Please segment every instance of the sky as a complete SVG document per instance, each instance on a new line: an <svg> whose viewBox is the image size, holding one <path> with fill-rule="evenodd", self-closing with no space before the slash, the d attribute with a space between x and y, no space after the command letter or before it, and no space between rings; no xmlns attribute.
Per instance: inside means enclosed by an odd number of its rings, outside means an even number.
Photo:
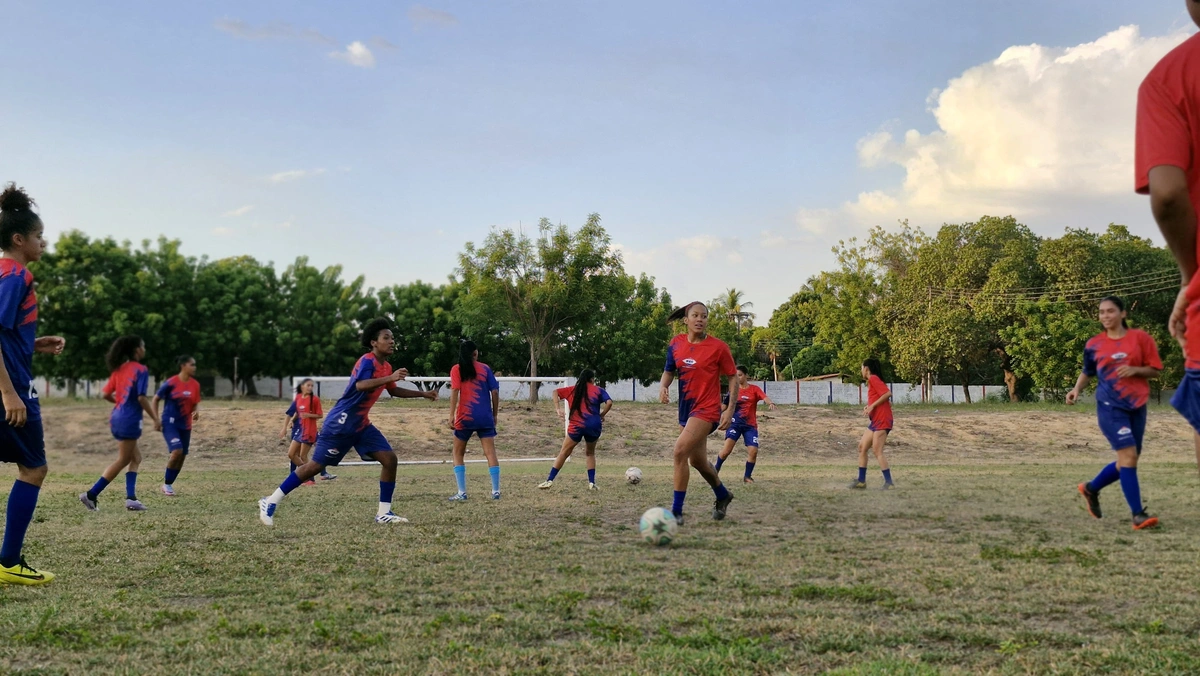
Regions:
<svg viewBox="0 0 1200 676"><path fill-rule="evenodd" d="M538 0L412 4L399 1L111 3L0 0L8 27L0 70L0 180L19 182L38 201L51 241L67 229L136 242L161 236L182 240L185 254L215 258L248 254L282 268L301 255L317 266L337 265L373 286L448 279L466 242L481 242L492 227L533 229L541 217L576 227L597 212L630 271L654 276L677 303L717 297L728 286L744 290L761 323L811 276L833 266L832 247L877 225L892 229L902 218L931 232L942 224L1011 213L1043 236L1118 222L1161 244L1146 198L1133 193L1133 127L1137 85L1157 60L1194 31L1181 0L1130 3L1125 0L1018 0L990 3L932 0L838 2L663 0L654 2Z"/></svg>

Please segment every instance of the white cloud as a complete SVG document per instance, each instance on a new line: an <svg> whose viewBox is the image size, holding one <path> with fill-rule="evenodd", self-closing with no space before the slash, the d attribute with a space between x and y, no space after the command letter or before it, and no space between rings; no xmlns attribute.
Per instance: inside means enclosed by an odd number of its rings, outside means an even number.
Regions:
<svg viewBox="0 0 1200 676"><path fill-rule="evenodd" d="M408 17L415 27L420 27L426 25L445 27L453 26L458 24L458 20L456 16L448 12L433 9L418 5L413 5L408 11Z"/></svg>
<svg viewBox="0 0 1200 676"><path fill-rule="evenodd" d="M375 64L375 57L368 47L360 41L356 41L347 45L346 49L341 51L335 51L328 53L331 58L342 61L356 67L365 68L373 68Z"/></svg>
<svg viewBox="0 0 1200 676"><path fill-rule="evenodd" d="M245 205L226 212L222 214L222 217L229 218L242 216L254 209L254 205Z"/></svg>
<svg viewBox="0 0 1200 676"><path fill-rule="evenodd" d="M289 170L276 173L266 178L270 183L279 184L305 178L317 176L324 174L326 170L322 168L308 170Z"/></svg>

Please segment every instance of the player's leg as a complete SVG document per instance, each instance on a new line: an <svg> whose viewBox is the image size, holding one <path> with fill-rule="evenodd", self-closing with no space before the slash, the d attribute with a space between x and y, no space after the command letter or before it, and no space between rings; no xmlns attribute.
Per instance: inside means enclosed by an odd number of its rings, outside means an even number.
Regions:
<svg viewBox="0 0 1200 676"><path fill-rule="evenodd" d="M0 543L0 584L38 585L53 581L54 573L34 569L26 563L22 554L24 541L38 502L40 490L48 471L45 455L41 420L28 420L23 428L11 428L0 419L0 460L17 463L18 474L8 498L3 539Z"/></svg>
<svg viewBox="0 0 1200 676"><path fill-rule="evenodd" d="M297 464L302 466L308 463L309 459L309 453L312 447L311 444L307 444L302 441L298 442L298 449L297 454L299 461ZM303 485L310 486L315 485L315 476L304 481ZM323 474L325 471L325 467L322 467L319 474Z"/></svg>
<svg viewBox="0 0 1200 676"><path fill-rule="evenodd" d="M731 426L726 432L723 448L719 453L717 461L715 464L715 470L719 473L723 464L734 448L739 437L739 433L737 429Z"/></svg>
<svg viewBox="0 0 1200 676"><path fill-rule="evenodd" d="M290 471L294 472L297 468L305 463L300 460L300 451L301 445L300 441L294 439L289 442L288 455L289 461L291 466Z"/></svg>
<svg viewBox="0 0 1200 676"><path fill-rule="evenodd" d="M681 430L673 449L673 493L672 512L681 525L683 521L683 507L690 476L689 460L691 449L698 441L703 442L707 435L707 428L703 432L697 428L689 430L687 425L681 425Z"/></svg>
<svg viewBox="0 0 1200 676"><path fill-rule="evenodd" d="M125 479L127 496L126 499L126 507L131 511L145 511L145 506L137 499L136 492L136 487L138 472L142 458L140 447L135 439L133 443L132 457L126 469Z"/></svg>
<svg viewBox="0 0 1200 676"><path fill-rule="evenodd" d="M887 490L894 487L889 465L884 454L884 450L890 430L875 430L872 435L872 441L871 446L874 454L880 465L884 481L882 489Z"/></svg>
<svg viewBox="0 0 1200 676"><path fill-rule="evenodd" d="M547 480L538 486L539 489L548 489L552 487L554 480L567 460L570 456L575 448L582 439L582 434L576 439L569 435L564 440L560 451L552 465Z"/></svg>
<svg viewBox="0 0 1200 676"><path fill-rule="evenodd" d="M1137 468L1142 446L1146 421L1146 407L1128 413L1127 423L1134 445L1117 451L1121 487L1131 511L1133 528L1137 530L1155 527L1159 522L1157 518L1146 513L1141 497Z"/></svg>
<svg viewBox="0 0 1200 676"><path fill-rule="evenodd" d="M586 465L589 485L589 490L596 490L595 476L596 468L596 459L595 454L598 437L585 440Z"/></svg>
<svg viewBox="0 0 1200 676"><path fill-rule="evenodd" d="M494 501L500 499L500 468L498 464L498 459L495 448L495 439L496 433L494 429L479 432L481 444L489 467L489 473L492 489L492 497Z"/></svg>
<svg viewBox="0 0 1200 676"><path fill-rule="evenodd" d="M452 451L457 492L448 499L452 501L465 501L467 497L465 469L465 452L468 440L473 436L470 431L455 430Z"/></svg>
<svg viewBox="0 0 1200 676"><path fill-rule="evenodd" d="M1120 480L1119 464L1116 460L1107 465L1089 482L1081 484L1077 487L1079 492L1085 501L1085 506L1090 515L1096 518L1101 518L1102 514L1099 499L1100 490ZM1101 431L1113 447L1114 451L1128 444L1127 440L1121 440L1118 431L1123 423L1112 420L1110 407L1097 406L1097 422Z"/></svg>
<svg viewBox="0 0 1200 676"><path fill-rule="evenodd" d="M79 496L80 501L91 511L98 511L97 500L99 496L117 476L123 470L132 462L137 451L137 439L118 438L118 457L102 473L100 477L90 489Z"/></svg>
<svg viewBox="0 0 1200 676"><path fill-rule="evenodd" d="M315 452L312 459L292 471L271 495L259 500L259 516L262 523L269 526L273 525L273 516L280 502L304 482L317 474L328 464L337 464L354 445L357 440L354 436L342 437L318 436Z"/></svg>
<svg viewBox="0 0 1200 676"><path fill-rule="evenodd" d="M335 479L338 477L328 471L328 466L323 466L318 476L319 479L323 481L330 481ZM309 453L313 447L312 441L316 441L313 439L310 441L302 441L302 447L301 449L302 457L307 458Z"/></svg>
<svg viewBox="0 0 1200 676"><path fill-rule="evenodd" d="M688 428L696 423L702 435L697 443L693 444L689 457L690 464L697 470L714 491L715 498L713 512L713 520L719 520L724 519L728 505L734 497L722 483L717 472L708 459L707 452L707 436L716 428L715 424L691 418L688 422Z"/></svg>
<svg viewBox="0 0 1200 676"><path fill-rule="evenodd" d="M747 455L744 477L743 479L744 483L753 483L752 474L756 464L757 459L757 455L759 448L757 444L751 445L750 440L757 441L757 433L752 437L748 435L746 439Z"/></svg>
<svg viewBox="0 0 1200 676"><path fill-rule="evenodd" d="M164 474L164 482L161 490L163 494L171 497L175 496L173 485L181 471L190 447L190 430L179 430L163 431L167 441L169 455Z"/></svg>
<svg viewBox="0 0 1200 676"><path fill-rule="evenodd" d="M390 448L367 453L363 457L368 457L380 463L380 496L375 523L408 523L407 519L392 513L392 503L396 480L398 462L395 453ZM378 435L378 440L383 440L382 435L376 430L373 436ZM368 441L368 447L378 445L379 444ZM373 426L367 429L374 429Z"/></svg>
<svg viewBox="0 0 1200 676"><path fill-rule="evenodd" d="M874 433L868 429L859 440L858 447L858 470L857 479L849 486L853 489L866 489L866 476L868 464L869 451L873 443Z"/></svg>

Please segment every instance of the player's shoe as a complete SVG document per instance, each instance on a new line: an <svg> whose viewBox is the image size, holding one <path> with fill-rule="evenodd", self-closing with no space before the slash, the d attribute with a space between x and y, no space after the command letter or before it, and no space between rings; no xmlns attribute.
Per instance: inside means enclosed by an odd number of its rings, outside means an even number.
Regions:
<svg viewBox="0 0 1200 676"><path fill-rule="evenodd" d="M331 481L337 479L337 475L333 475L328 473L322 473L319 477L321 481Z"/></svg>
<svg viewBox="0 0 1200 676"><path fill-rule="evenodd" d="M80 502L90 511L98 511L98 500L90 498L86 492L80 494L79 497Z"/></svg>
<svg viewBox="0 0 1200 676"><path fill-rule="evenodd" d="M492 494L492 499L495 500L499 500L501 499L501 495L500 491L493 491Z"/></svg>
<svg viewBox="0 0 1200 676"><path fill-rule="evenodd" d="M267 526L273 526L273 516L276 510L277 505L269 502L267 498L263 498L259 500L259 518L262 523Z"/></svg>
<svg viewBox="0 0 1200 676"><path fill-rule="evenodd" d="M538 489L550 489L553 485L553 480L548 480L538 485Z"/></svg>
<svg viewBox="0 0 1200 676"><path fill-rule="evenodd" d="M1086 482L1078 485L1078 492L1084 497L1086 509L1093 518L1100 519L1102 516L1098 493L1094 492L1089 488L1089 484Z"/></svg>
<svg viewBox="0 0 1200 676"><path fill-rule="evenodd" d="M678 527L682 527L684 524L684 513L673 514L676 521Z"/></svg>
<svg viewBox="0 0 1200 676"><path fill-rule="evenodd" d="M464 502L468 500L468 496L466 492L461 492L453 495L448 498L448 501L455 502Z"/></svg>
<svg viewBox="0 0 1200 676"><path fill-rule="evenodd" d="M1135 530L1142 530L1156 527L1159 525L1159 521L1157 517L1151 516L1144 511L1132 517L1132 528Z"/></svg>
<svg viewBox="0 0 1200 676"><path fill-rule="evenodd" d="M714 520L722 520L725 518L727 509L734 497L732 493L727 491L727 496L723 499L715 499L712 515Z"/></svg>
<svg viewBox="0 0 1200 676"><path fill-rule="evenodd" d="M125 506L128 511L146 511L147 507L137 499L127 499L125 502Z"/></svg>
<svg viewBox="0 0 1200 676"><path fill-rule="evenodd" d="M588 486L588 490L591 491L598 491L598 488L595 483L589 483Z"/></svg>
<svg viewBox="0 0 1200 676"><path fill-rule="evenodd" d="M375 518L375 523L382 524L405 523L409 522L408 518L401 517L389 511L389 512L383 515L377 515Z"/></svg>
<svg viewBox="0 0 1200 676"><path fill-rule="evenodd" d="M889 481L884 483L879 490L890 490L895 489L895 484Z"/></svg>
<svg viewBox="0 0 1200 676"><path fill-rule="evenodd" d="M753 478L749 477L744 477L743 479L743 483L746 484L753 484L754 482Z"/></svg>
<svg viewBox="0 0 1200 676"><path fill-rule="evenodd" d="M301 486L315 486L316 482L311 478L309 480L302 482Z"/></svg>
<svg viewBox="0 0 1200 676"><path fill-rule="evenodd" d="M866 489L867 487L866 483L857 480L852 482L849 486L850 489L855 489L859 490Z"/></svg>
<svg viewBox="0 0 1200 676"><path fill-rule="evenodd" d="M174 497L177 495L174 491L172 486L167 484L163 484L161 488L162 494L169 497Z"/></svg>
<svg viewBox="0 0 1200 676"><path fill-rule="evenodd" d="M39 585L48 583L55 579L55 575L48 571L39 571L34 569L27 564L22 556L16 565L9 567L0 566L0 584L29 585Z"/></svg>

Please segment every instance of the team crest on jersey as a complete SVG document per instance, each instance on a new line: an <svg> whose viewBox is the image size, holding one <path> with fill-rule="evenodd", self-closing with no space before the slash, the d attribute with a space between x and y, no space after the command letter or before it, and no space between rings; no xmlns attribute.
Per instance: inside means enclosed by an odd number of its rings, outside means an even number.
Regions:
<svg viewBox="0 0 1200 676"><path fill-rule="evenodd" d="M688 366L695 366L697 363L697 361L691 358L687 358L683 360L683 364L687 365Z"/></svg>
<svg viewBox="0 0 1200 676"><path fill-rule="evenodd" d="M1114 360L1121 360L1127 358L1128 354L1123 352L1113 353L1112 358Z"/></svg>

